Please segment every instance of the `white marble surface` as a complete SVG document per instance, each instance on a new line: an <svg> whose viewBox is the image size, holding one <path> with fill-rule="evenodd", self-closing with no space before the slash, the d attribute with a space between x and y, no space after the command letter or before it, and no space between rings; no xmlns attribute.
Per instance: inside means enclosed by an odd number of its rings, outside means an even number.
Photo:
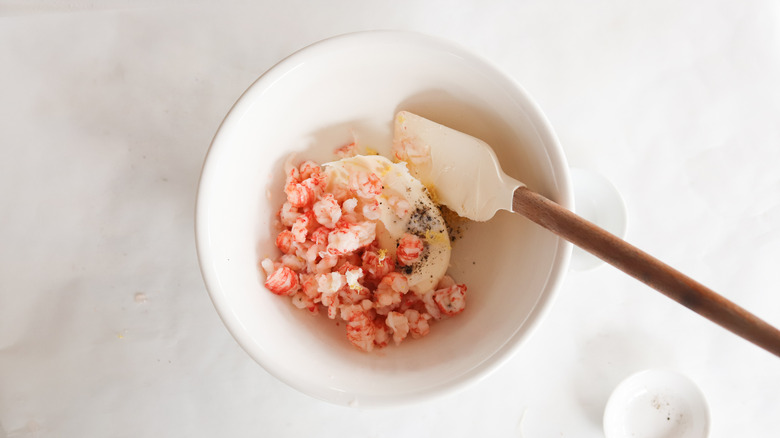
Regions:
<svg viewBox="0 0 780 438"><path fill-rule="evenodd" d="M517 356L497 372L457 395L423 404L388 410L351 409L325 404L298 393L271 377L242 351L220 323L201 281L193 243L194 196L201 163L220 120L243 90L261 73L292 51L327 36L357 30L387 28L415 30L452 39L494 61L524 85L546 111L573 165L602 173L621 191L628 209L628 239L775 324L780 325L777 263L780 257L780 6L776 1L429 1L236 2L0 0L0 130L3 138L0 177L0 437L329 437L459 436L534 437L602 437L602 412L610 391L626 376L644 368L665 367L681 371L700 385L712 410L712 438L774 436L780 428L780 360L710 323L608 266L569 275L547 320Z"/></svg>

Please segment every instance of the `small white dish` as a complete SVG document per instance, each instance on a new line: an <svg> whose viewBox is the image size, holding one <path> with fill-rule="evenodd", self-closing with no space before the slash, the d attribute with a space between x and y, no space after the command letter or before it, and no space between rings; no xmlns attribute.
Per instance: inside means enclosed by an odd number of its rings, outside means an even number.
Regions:
<svg viewBox="0 0 780 438"><path fill-rule="evenodd" d="M606 405L604 417L604 431L607 438L706 438L709 433L710 416L706 401L700 389L687 377L677 372L665 370L645 370L629 377L619 384L613 392Z"/></svg>

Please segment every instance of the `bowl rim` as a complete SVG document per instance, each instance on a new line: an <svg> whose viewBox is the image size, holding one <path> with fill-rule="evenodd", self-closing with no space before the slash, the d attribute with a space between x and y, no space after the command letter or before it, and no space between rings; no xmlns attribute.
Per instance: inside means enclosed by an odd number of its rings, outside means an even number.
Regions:
<svg viewBox="0 0 780 438"><path fill-rule="evenodd" d="M340 404L336 399L314 393L307 385L300 384L281 367L264 358L262 354L251 347L250 337L244 330L227 301L218 279L218 274L210 263L212 247L209 235L208 212L208 195L214 158L219 154L223 144L222 139L232 126L240 122L241 117L257 99L287 73L305 62L309 56L357 44L375 44L385 42L396 44L419 44L450 52L490 75L517 94L512 98L520 100L527 111L527 115L548 148L548 154L555 176L558 192L554 201L573 211L574 200L569 169L563 149L550 123L539 106L521 85L491 61L449 40L417 32L397 30L367 30L336 35L302 47L271 66L245 89L221 121L205 155L197 187L194 224L196 251L201 274L208 293L225 327L247 354L273 376L298 391L323 401ZM426 401L459 391L482 380L507 362L533 334L549 311L568 270L572 249L571 243L558 237L556 251L544 291L523 324L526 329L516 331L494 354L454 380L418 391L361 399L360 407L390 407ZM343 391L327 388L332 395L344 396Z"/></svg>

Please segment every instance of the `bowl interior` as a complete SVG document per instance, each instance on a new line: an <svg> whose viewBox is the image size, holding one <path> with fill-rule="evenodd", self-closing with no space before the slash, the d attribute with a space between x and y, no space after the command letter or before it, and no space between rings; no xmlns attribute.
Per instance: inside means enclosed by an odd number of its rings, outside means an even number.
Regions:
<svg viewBox="0 0 780 438"><path fill-rule="evenodd" d="M390 151L393 115L402 108L483 139L494 148L506 172L567 207L571 201L566 165L557 142L534 105L517 86L485 62L448 43L419 35L393 32L371 32L333 38L304 49L276 65L247 90L220 127L208 155L200 182L197 212L198 251L204 278L217 310L242 347L272 374L305 393L334 403L369 405L393 404L439 393L480 376L506 359L540 318L568 262L569 245L517 215L502 211L490 222L469 224L453 246L450 275L468 286L467 309L455 318L434 324L429 336L368 354L357 350L346 340L344 327L322 316L314 317L265 290L257 266L258 259L279 254L274 246L276 213L284 201L282 164L291 153L320 162L334 160L333 149L353 140L386 154Z"/></svg>

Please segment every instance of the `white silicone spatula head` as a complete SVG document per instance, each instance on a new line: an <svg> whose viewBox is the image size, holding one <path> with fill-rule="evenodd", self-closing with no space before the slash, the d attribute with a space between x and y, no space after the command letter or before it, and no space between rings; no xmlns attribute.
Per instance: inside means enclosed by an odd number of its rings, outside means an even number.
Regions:
<svg viewBox="0 0 780 438"><path fill-rule="evenodd" d="M401 111L396 115L394 129L394 150L398 158L406 162L412 174L429 188L436 200L461 216L478 221L488 221L500 209L512 211L513 192L523 184L507 175L502 171L497 158L490 146L481 140L406 111Z"/></svg>

